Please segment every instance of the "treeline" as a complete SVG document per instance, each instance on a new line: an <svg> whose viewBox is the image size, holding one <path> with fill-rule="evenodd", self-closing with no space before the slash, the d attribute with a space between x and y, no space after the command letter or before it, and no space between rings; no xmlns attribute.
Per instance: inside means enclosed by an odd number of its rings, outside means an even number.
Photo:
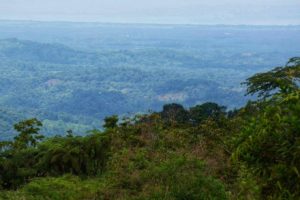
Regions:
<svg viewBox="0 0 300 200"><path fill-rule="evenodd" d="M247 94L256 94L258 99L237 110L227 111L225 107L209 102L186 109L180 104L169 104L164 106L161 112L120 119L116 116L106 117L104 124L104 130L92 130L85 136L75 136L70 129L65 136L57 136L50 138L44 138L40 132L42 125L38 119L31 119L19 122L13 127L20 133L11 141L3 141L0 145L0 197L4 199L115 199L219 199L300 199L300 90L299 86L300 70L300 58L293 58L283 67L279 67L269 72L257 74L246 80Z"/></svg>

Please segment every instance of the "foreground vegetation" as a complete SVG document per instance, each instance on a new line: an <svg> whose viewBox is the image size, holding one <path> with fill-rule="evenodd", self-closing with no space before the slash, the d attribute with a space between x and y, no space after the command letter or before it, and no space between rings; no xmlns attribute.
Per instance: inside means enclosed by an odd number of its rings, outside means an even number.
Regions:
<svg viewBox="0 0 300 200"><path fill-rule="evenodd" d="M0 143L0 199L24 199L28 200L47 199L71 199L189 199L217 199L300 199L300 134L300 91L299 87L300 67L300 58L293 58L288 62L287 66L250 77L245 83L248 88L248 94L258 94L258 100L249 103L241 109L227 112L226 108L213 103L207 103L186 109L182 106L177 104L169 104L164 106L161 112L121 119L116 116L106 117L103 131L93 129L87 136L74 136L71 130L64 136L45 138L39 133L42 123L36 119L31 119L19 122L14 127L19 133L13 141L5 141Z"/></svg>

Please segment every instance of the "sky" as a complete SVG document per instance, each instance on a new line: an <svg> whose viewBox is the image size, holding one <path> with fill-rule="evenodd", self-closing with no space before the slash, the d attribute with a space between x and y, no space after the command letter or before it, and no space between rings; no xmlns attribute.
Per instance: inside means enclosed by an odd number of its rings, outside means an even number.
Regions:
<svg viewBox="0 0 300 200"><path fill-rule="evenodd" d="M148 23L171 24L227 24L276 25L300 25L300 0L0 0L0 20L25 20L48 21L71 21L121 23Z"/></svg>

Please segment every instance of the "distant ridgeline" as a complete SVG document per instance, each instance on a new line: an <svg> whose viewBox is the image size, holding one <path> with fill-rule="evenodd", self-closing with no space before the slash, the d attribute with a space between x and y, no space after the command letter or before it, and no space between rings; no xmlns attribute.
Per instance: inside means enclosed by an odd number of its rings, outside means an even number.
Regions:
<svg viewBox="0 0 300 200"><path fill-rule="evenodd" d="M267 72L255 74L244 82L248 95L256 95L257 99L249 102L241 108L227 112L225 107L209 102L186 109L182 105L174 103L164 105L162 112L154 112L121 119L116 115L104 118L103 130L93 129L85 136L77 136L70 130L59 136L46 138L41 134L42 122L35 118L21 121L13 125L17 134L14 139L0 142L0 199L24 199L28 200L49 199L59 200L106 199L128 200L135 199L187 199L191 200L224 199L251 199L265 200L300 199L300 91L299 85L300 77L300 58L291 58L285 67L279 67Z"/></svg>

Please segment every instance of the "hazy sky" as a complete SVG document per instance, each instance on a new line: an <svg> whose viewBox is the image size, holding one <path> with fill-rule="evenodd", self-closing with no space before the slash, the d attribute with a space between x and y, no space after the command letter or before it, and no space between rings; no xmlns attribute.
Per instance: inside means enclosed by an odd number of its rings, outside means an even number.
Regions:
<svg viewBox="0 0 300 200"><path fill-rule="evenodd" d="M111 22L156 23L171 23L206 24L300 24L300 0L0 0L0 19L38 20L57 21L88 21Z"/></svg>

